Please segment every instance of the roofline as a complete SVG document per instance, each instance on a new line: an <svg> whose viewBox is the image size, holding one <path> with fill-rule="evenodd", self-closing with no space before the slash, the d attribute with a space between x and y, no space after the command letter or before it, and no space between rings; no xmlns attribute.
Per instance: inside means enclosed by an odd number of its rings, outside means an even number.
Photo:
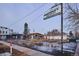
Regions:
<svg viewBox="0 0 79 59"><path fill-rule="evenodd" d="M8 29L13 31L14 30L7 27L1 26L0 27Z"/></svg>

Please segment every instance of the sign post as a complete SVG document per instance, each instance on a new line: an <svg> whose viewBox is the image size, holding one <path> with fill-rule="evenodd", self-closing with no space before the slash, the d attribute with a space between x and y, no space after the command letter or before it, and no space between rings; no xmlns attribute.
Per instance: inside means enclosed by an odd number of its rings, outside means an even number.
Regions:
<svg viewBox="0 0 79 59"><path fill-rule="evenodd" d="M57 16L57 15L61 15L61 53L63 53L63 3L58 3L60 4L57 4L52 7L48 10L49 11L45 13L44 16L44 20Z"/></svg>
<svg viewBox="0 0 79 59"><path fill-rule="evenodd" d="M61 3L61 51L63 54L63 3Z"/></svg>
<svg viewBox="0 0 79 59"><path fill-rule="evenodd" d="M12 43L10 43L10 52L12 55Z"/></svg>
<svg viewBox="0 0 79 59"><path fill-rule="evenodd" d="M12 56L12 41L10 39L10 52Z"/></svg>

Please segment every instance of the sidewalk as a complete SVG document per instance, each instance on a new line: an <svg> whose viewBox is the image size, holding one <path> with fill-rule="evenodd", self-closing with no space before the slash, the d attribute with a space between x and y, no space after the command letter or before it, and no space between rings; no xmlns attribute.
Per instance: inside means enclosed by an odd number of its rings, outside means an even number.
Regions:
<svg viewBox="0 0 79 59"><path fill-rule="evenodd" d="M32 56L51 56L51 55L44 53L43 53L39 51L34 50L24 47L13 44L12 45L13 49L15 49L21 52L23 52L27 55ZM4 44L8 46L10 46L10 44L6 42L2 41L0 41L0 43Z"/></svg>

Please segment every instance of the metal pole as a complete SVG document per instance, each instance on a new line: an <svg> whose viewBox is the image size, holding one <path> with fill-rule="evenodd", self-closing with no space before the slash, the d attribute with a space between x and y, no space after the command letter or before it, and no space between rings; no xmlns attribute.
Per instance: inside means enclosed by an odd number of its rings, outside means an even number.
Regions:
<svg viewBox="0 0 79 59"><path fill-rule="evenodd" d="M10 39L10 52L12 56L12 41Z"/></svg>
<svg viewBox="0 0 79 59"><path fill-rule="evenodd" d="M61 53L63 53L63 3L61 3Z"/></svg>
<svg viewBox="0 0 79 59"><path fill-rule="evenodd" d="M12 56L12 43L10 43L10 52Z"/></svg>

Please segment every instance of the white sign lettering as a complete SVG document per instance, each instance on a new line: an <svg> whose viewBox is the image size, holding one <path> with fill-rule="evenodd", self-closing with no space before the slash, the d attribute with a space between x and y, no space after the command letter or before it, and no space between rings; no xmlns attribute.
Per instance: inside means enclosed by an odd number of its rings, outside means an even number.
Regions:
<svg viewBox="0 0 79 59"><path fill-rule="evenodd" d="M55 6L50 8L44 15L44 20L45 20L52 17L56 16L61 14L61 5L57 5Z"/></svg>

